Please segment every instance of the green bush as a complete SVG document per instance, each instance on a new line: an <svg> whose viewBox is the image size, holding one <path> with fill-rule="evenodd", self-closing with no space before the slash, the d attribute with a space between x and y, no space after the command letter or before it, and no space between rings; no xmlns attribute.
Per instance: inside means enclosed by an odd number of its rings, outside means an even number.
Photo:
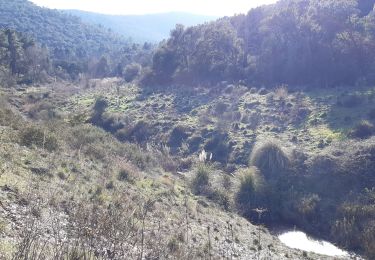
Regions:
<svg viewBox="0 0 375 260"><path fill-rule="evenodd" d="M188 127L181 125L176 125L178 126L174 127L170 135L168 142L168 145L175 153L180 146L181 148L182 143L185 141L186 141L190 134L190 131Z"/></svg>
<svg viewBox="0 0 375 260"><path fill-rule="evenodd" d="M282 172L284 172L288 169L290 164L290 160L287 154L277 142L272 140L256 145L251 154L250 159L250 165L255 166L260 169L261 173L267 177L274 177L278 175Z"/></svg>
<svg viewBox="0 0 375 260"><path fill-rule="evenodd" d="M26 146L30 147L35 146L46 149L49 151L53 151L57 149L58 147L58 142L56 136L54 135L46 129L38 128L40 127L30 126L21 131L20 136L20 144Z"/></svg>
<svg viewBox="0 0 375 260"><path fill-rule="evenodd" d="M127 169L121 169L118 174L118 180L121 181L127 182L131 182L133 178L132 179L132 175L131 172Z"/></svg>
<svg viewBox="0 0 375 260"><path fill-rule="evenodd" d="M12 110L8 108L7 104L1 98L0 100L0 125L3 126L10 126L15 129L19 129L22 128L22 119L19 115L15 114Z"/></svg>
<svg viewBox="0 0 375 260"><path fill-rule="evenodd" d="M242 170L240 173L240 186L235 198L237 204L241 209L246 210L245 208L254 207L255 204L257 204L257 197L263 189L264 185L264 181L261 176L258 169L256 167L253 167Z"/></svg>
<svg viewBox="0 0 375 260"><path fill-rule="evenodd" d="M200 164L197 168L193 179L192 182L192 186L191 184L192 189L195 194L202 194L206 192L208 190L209 186L210 174L210 167L204 164Z"/></svg>
<svg viewBox="0 0 375 260"><path fill-rule="evenodd" d="M210 153L212 153L212 160L215 161L225 164L228 162L229 156L232 150L232 147L230 143L230 138L228 134L227 133L223 133L220 131L216 131L212 133L212 137L208 139L205 145L204 146L204 150Z"/></svg>
<svg viewBox="0 0 375 260"><path fill-rule="evenodd" d="M350 131L350 136L355 138L364 139L371 137L375 133L375 129L374 125L369 122L365 120L363 120Z"/></svg>
<svg viewBox="0 0 375 260"><path fill-rule="evenodd" d="M216 116L220 116L223 115L224 112L226 112L229 106L229 105L223 102L224 101L218 101L220 102L216 103L213 109L214 109L214 113Z"/></svg>
<svg viewBox="0 0 375 260"><path fill-rule="evenodd" d="M130 82L134 80L140 74L141 70L141 65L137 63L131 63L133 64L128 64L124 69L122 74L126 82Z"/></svg>
<svg viewBox="0 0 375 260"><path fill-rule="evenodd" d="M151 137L154 133L154 130L152 126L148 123L145 121L141 120L137 122L132 126L128 126L124 128L117 131L115 135L121 141L127 141L139 143L146 143Z"/></svg>
<svg viewBox="0 0 375 260"><path fill-rule="evenodd" d="M215 190L210 191L207 197L211 200L215 202L221 206L226 210L229 210L231 205L231 200L229 195L228 192L222 191L217 189L213 189Z"/></svg>

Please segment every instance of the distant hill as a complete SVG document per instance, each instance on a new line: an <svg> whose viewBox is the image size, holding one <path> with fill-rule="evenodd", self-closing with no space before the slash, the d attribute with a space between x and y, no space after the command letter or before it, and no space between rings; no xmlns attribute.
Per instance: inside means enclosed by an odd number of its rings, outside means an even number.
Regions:
<svg viewBox="0 0 375 260"><path fill-rule="evenodd" d="M125 67L134 62L141 64L143 66L147 65L151 59L151 54L154 47L150 44L135 44L125 37L119 35L108 29L101 26L83 22L79 17L56 10L40 7L26 0L0 0L0 30L6 31L10 29L7 35L13 35L25 38L32 39L37 42L52 62L53 70L58 75L64 78L76 79L80 73L86 73L93 77L118 76L122 76ZM18 55L20 59L14 59L20 66L24 64L22 57L24 55ZM12 74L18 74L18 70L13 65ZM18 52L14 48L13 53L23 53L20 48ZM27 46L23 49L27 50Z"/></svg>
<svg viewBox="0 0 375 260"><path fill-rule="evenodd" d="M192 26L215 20L218 17L210 16L195 15L193 14L176 12L156 14L140 15L108 15L76 10L66 10L66 13L80 17L82 21L103 26L111 29L115 32L124 36L130 37L137 42L158 42L169 37L170 31L174 28L176 24L182 24L185 26Z"/></svg>
<svg viewBox="0 0 375 260"><path fill-rule="evenodd" d="M111 50L119 49L129 43L123 38L101 27L84 23L78 17L55 10L40 7L26 0L0 0L0 28L10 28L16 31L27 34L49 48L54 58L68 60L78 60L92 56L99 56Z"/></svg>

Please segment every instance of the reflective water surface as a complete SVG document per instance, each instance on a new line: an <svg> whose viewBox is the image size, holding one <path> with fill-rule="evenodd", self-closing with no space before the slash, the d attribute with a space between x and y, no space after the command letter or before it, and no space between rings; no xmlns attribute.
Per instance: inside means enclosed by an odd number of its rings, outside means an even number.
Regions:
<svg viewBox="0 0 375 260"><path fill-rule="evenodd" d="M321 241L315 240L309 237L304 233L300 231L289 231L279 235L280 241L289 247L302 250L309 252L312 252L324 255L331 256L349 256L349 253L337 247L331 243L325 241Z"/></svg>

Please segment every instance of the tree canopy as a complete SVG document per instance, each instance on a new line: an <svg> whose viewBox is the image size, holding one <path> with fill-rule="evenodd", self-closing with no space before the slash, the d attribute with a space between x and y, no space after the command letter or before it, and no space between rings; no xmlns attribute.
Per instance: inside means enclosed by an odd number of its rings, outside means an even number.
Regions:
<svg viewBox="0 0 375 260"><path fill-rule="evenodd" d="M375 82L375 18L374 1L357 0L281 0L275 4L260 7L250 10L247 15L241 15L223 18L208 24L187 28L178 25L171 33L170 38L160 45L153 59L153 69L151 73L152 84L171 82L187 84L198 82L209 82L214 84L224 80L236 82L242 80L251 83L271 85L283 84L300 85L317 85L326 86Z"/></svg>

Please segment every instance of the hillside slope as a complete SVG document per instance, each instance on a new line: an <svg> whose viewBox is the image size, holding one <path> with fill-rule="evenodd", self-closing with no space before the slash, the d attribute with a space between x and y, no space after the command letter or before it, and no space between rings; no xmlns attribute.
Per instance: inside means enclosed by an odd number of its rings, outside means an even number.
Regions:
<svg viewBox="0 0 375 260"><path fill-rule="evenodd" d="M191 192L189 184L194 172L172 173L166 167L176 159L169 154L151 147L143 149L134 144L120 142L99 128L82 122L83 117L75 113L64 113L52 120L34 122L28 119L31 114L25 111L27 106L35 107L40 102L51 102L56 108L80 89L72 85L36 86L26 92L0 89L10 103L2 99L0 109L0 259L7 259L155 259L209 259L227 258L234 259L253 259L257 257L271 259L330 259L325 257L288 248L261 226L255 226L229 209L225 209L212 201ZM219 171L211 173L219 179L224 174ZM41 93L48 93L49 98L37 98ZM27 96L36 98L31 104Z"/></svg>
<svg viewBox="0 0 375 260"><path fill-rule="evenodd" d="M66 10L65 12L79 17L84 21L92 24L101 25L107 28L111 28L115 32L125 37L129 37L136 42L158 42L169 37L170 31L174 28L176 24L182 24L185 26L192 26L215 20L217 17L206 16L175 12L158 14L140 15L108 15L82 11L78 10Z"/></svg>
<svg viewBox="0 0 375 260"><path fill-rule="evenodd" d="M52 56L57 59L61 59L73 61L74 60L95 56L99 57L104 54L127 46L128 42L123 38L114 34L103 28L97 26L84 23L76 16L65 14L59 11L40 7L26 0L14 0L16 1L0 0L0 28L9 28L27 35L35 39L40 43L46 45L51 51Z"/></svg>

